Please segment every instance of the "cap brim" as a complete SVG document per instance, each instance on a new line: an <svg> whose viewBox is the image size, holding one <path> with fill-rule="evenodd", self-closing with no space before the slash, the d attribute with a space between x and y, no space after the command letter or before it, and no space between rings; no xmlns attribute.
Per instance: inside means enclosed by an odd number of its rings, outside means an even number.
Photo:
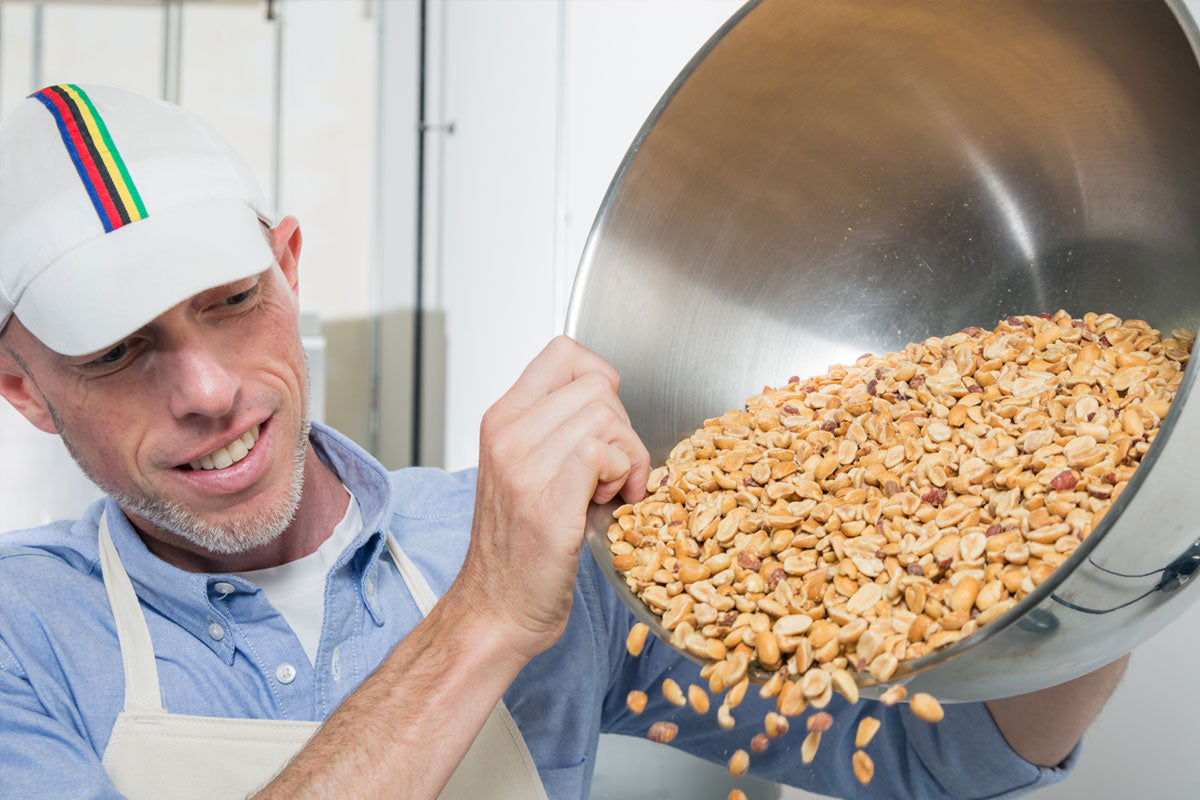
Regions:
<svg viewBox="0 0 1200 800"><path fill-rule="evenodd" d="M46 346L62 355L77 356L93 353L119 342L177 304L202 291L263 272L274 263L273 253L265 238L257 212L243 202L225 199L202 201L180 206L123 226L65 254L30 283L13 311L17 319Z"/></svg>

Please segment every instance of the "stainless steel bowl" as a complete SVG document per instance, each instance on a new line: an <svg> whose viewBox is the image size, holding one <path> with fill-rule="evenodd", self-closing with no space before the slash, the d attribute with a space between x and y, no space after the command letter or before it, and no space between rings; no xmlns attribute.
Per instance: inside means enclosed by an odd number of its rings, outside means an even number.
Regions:
<svg viewBox="0 0 1200 800"><path fill-rule="evenodd" d="M1200 72L1191 44L1197 28L1180 4L1127 0L1009 0L1003 3L946 3L911 0L763 0L745 5L700 51L662 98L626 154L594 224L575 284L566 331L614 363L623 376L622 399L652 455L660 464L674 443L765 385L823 372L833 364L1020 313L1105 311L1146 320L1164 331L1200 323ZM1200 596L1191 580L1200 562L1196 453L1200 453L1200 410L1192 396L1197 368L1191 366L1161 433L1127 490L1071 559L1010 613L946 650L903 666L895 678L949 700L994 699L1053 685L1106 664L1161 629ZM644 620L654 619L612 571L605 535L612 507L592 510L587 541L619 593Z"/></svg>

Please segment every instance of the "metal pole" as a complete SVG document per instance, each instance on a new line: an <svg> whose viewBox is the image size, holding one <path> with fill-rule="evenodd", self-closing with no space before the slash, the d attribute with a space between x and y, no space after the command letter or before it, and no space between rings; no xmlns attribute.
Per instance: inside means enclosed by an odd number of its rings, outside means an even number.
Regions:
<svg viewBox="0 0 1200 800"><path fill-rule="evenodd" d="M278 215L281 196L281 160L282 114L283 62L283 29L284 25L283 2L272 0L268 7L268 18L275 23L272 128L272 168L271 207L274 213Z"/></svg>
<svg viewBox="0 0 1200 800"><path fill-rule="evenodd" d="M180 99L182 31L182 0L163 0L163 55L161 87L160 93L164 100L177 104Z"/></svg>
<svg viewBox="0 0 1200 800"><path fill-rule="evenodd" d="M382 329L384 286L383 271L383 223L382 212L384 179L383 175L385 122L385 55L387 4L380 2L376 17L376 82L374 162L373 255L371 263L370 283L372 287L368 324L368 442L370 451L379 458L381 442L382 362Z"/></svg>
<svg viewBox="0 0 1200 800"><path fill-rule="evenodd" d="M43 16L44 12L43 3L39 0L33 4L32 29L32 36L31 91L36 91L42 88L43 60Z"/></svg>
<svg viewBox="0 0 1200 800"><path fill-rule="evenodd" d="M4 50L3 45L3 21L4 3L0 1L0 114L4 112L3 93L3 54Z"/></svg>
<svg viewBox="0 0 1200 800"><path fill-rule="evenodd" d="M420 0L419 6L418 83L418 103L417 116L419 123L417 138L415 260L414 324L412 418L412 465L417 466L421 464L421 452L423 364L424 260L426 153L425 140L428 130L426 117L427 111L426 91L427 75L428 0Z"/></svg>

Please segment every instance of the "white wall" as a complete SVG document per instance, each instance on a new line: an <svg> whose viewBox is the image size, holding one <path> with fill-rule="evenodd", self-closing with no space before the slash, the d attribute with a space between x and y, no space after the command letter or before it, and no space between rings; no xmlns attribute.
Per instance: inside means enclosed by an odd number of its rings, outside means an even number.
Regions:
<svg viewBox="0 0 1200 800"><path fill-rule="evenodd" d="M449 351L446 384L446 468L457 469L477 463L477 425L484 411L515 381L524 365L563 327L572 281L592 221L615 168L651 108L690 57L741 3L734 0L505 0L444 0L434 3L435 38L444 41L441 61L433 66L434 95L443 98L438 118L454 122L454 134L442 137L441 160L432 169L443 178L433 191L429 236L437 243L425 267L433 280L425 302L446 312Z"/></svg>

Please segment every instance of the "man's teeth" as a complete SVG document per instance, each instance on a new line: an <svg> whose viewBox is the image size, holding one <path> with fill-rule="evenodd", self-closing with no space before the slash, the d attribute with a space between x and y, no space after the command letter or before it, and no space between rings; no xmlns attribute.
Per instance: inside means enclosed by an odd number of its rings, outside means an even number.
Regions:
<svg viewBox="0 0 1200 800"><path fill-rule="evenodd" d="M203 470L224 469L238 462L246 457L259 438L260 432L260 427L256 425L230 444L203 456L199 459L189 462L189 466L194 470Z"/></svg>

